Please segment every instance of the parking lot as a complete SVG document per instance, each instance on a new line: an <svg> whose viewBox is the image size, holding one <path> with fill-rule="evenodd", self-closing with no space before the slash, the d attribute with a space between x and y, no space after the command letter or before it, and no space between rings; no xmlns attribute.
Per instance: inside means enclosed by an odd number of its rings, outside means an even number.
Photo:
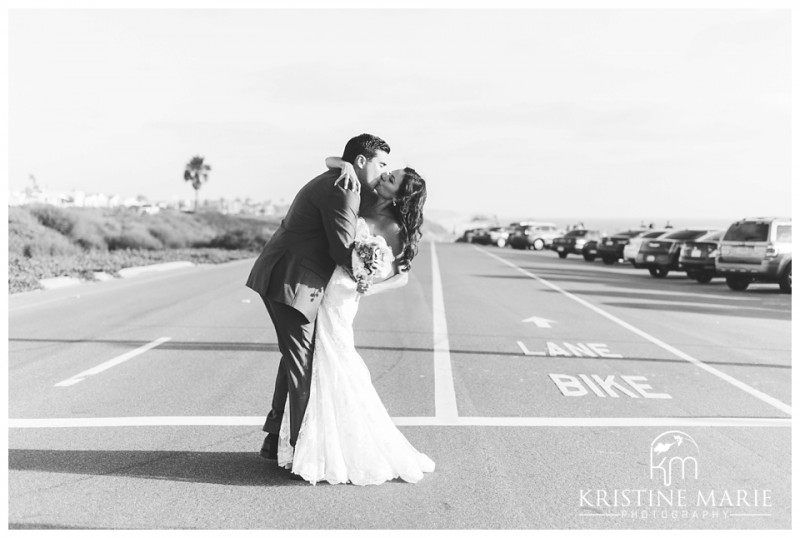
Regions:
<svg viewBox="0 0 800 538"><path fill-rule="evenodd" d="M669 222L662 228L652 223L647 227L620 229L612 232L596 227L586 227L582 222L562 228L552 222L523 221L504 226L487 226L466 229L456 241L488 246L507 247L520 250L553 250L561 260L571 255L581 257L589 263L599 259L608 266L620 262L629 264L634 268L647 270L653 278L664 278L669 274L678 272L704 285L716 278L723 278L730 289L743 292L752 283L775 283L783 293L792 293L792 224L790 218L774 217L755 217L740 219L720 227L708 226L674 227Z"/></svg>

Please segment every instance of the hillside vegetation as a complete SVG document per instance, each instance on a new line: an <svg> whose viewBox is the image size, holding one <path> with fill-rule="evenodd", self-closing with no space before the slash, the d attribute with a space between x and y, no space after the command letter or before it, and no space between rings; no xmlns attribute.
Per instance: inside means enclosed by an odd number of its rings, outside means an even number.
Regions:
<svg viewBox="0 0 800 538"><path fill-rule="evenodd" d="M134 210L121 208L107 209L62 208L47 205L9 207L9 293L39 288L38 279L60 276L74 276L93 280L95 272L115 273L121 268L171 261L187 260L197 263L216 263L255 256L276 229L280 220L228 215L213 212L190 214L174 211L163 211L153 215L141 214Z"/></svg>

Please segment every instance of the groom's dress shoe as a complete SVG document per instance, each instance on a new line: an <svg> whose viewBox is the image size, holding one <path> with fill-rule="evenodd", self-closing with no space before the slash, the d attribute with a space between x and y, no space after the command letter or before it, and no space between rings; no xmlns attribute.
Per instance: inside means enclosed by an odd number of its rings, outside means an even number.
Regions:
<svg viewBox="0 0 800 538"><path fill-rule="evenodd" d="M268 434L266 437L260 450L260 456L268 460L277 460L278 446L278 436L275 434Z"/></svg>

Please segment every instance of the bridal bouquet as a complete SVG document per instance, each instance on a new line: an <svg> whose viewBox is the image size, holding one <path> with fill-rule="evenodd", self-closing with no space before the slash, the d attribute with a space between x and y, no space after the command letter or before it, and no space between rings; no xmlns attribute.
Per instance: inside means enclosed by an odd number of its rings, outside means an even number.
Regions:
<svg viewBox="0 0 800 538"><path fill-rule="evenodd" d="M352 262L353 274L356 280L367 280L371 282L374 278L386 278L391 272L394 258L391 248L387 244L384 238L380 236L370 236L362 240L356 240L352 255Z"/></svg>

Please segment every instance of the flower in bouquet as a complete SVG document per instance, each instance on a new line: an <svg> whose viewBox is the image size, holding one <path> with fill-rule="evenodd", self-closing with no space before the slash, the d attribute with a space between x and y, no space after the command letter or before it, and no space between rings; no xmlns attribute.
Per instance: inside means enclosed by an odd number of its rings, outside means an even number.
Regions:
<svg viewBox="0 0 800 538"><path fill-rule="evenodd" d="M391 272L394 259L391 248L382 236L371 236L363 240L359 240L355 242L352 256L352 262L353 274L356 280L364 280L371 281L376 278L386 278Z"/></svg>

